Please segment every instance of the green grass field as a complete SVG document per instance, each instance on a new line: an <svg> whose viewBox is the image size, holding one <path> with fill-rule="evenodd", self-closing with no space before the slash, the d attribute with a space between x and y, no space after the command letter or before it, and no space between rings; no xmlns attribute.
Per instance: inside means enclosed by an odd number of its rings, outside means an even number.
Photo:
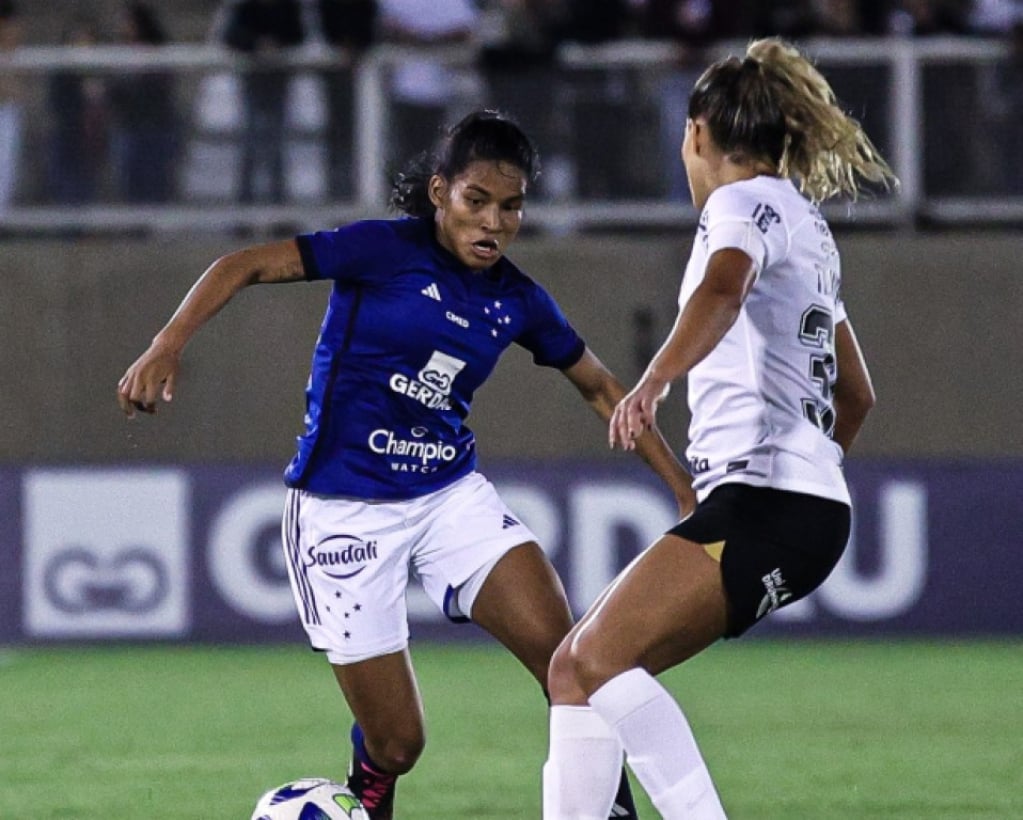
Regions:
<svg viewBox="0 0 1023 820"><path fill-rule="evenodd" d="M749 640L718 646L662 678L686 708L731 819L862 818L1023 818L1023 642L935 643L826 643ZM301 647L232 648L157 647L0 649L0 819L5 820L187 820L206 818L246 820L260 792L273 785L302 775L344 776L349 715L322 658ZM422 647L413 650L427 708L429 746L415 771L400 783L399 818L539 818L539 773L546 746L545 706L538 689L509 656L491 647ZM641 798L644 819L658 816Z"/></svg>

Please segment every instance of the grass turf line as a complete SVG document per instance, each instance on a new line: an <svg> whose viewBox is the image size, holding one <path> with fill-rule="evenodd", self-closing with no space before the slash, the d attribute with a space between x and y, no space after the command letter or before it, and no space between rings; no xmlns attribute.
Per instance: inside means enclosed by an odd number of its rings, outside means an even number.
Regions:
<svg viewBox="0 0 1023 820"><path fill-rule="evenodd" d="M786 642L751 639L720 645L661 678L684 705L732 820L861 820L877 818L972 820L1023 817L1023 646L1019 641L937 642ZM246 818L263 789L303 775L344 776L350 717L323 659L301 647L121 647L7 649L0 653L0 820L189 820ZM413 646L427 713L428 745L420 764L399 786L399 817L418 820L539 818L539 771L546 750L546 710L538 687L507 653L492 646ZM639 795L643 820L658 816Z"/></svg>

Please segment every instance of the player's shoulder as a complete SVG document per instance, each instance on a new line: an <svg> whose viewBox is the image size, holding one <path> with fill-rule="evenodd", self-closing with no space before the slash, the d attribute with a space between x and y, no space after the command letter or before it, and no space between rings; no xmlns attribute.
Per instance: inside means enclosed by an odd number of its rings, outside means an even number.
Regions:
<svg viewBox="0 0 1023 820"><path fill-rule="evenodd" d="M420 218L404 217L388 219L364 219L349 224L345 229L352 233L384 243L390 242L398 244L423 245L429 241L428 221Z"/></svg>
<svg viewBox="0 0 1023 820"><path fill-rule="evenodd" d="M486 298L510 299L520 304L530 312L537 311L545 315L557 304L545 287L524 271L515 262L503 256L494 266L482 275L479 286L479 291Z"/></svg>
<svg viewBox="0 0 1023 820"><path fill-rule="evenodd" d="M392 243L416 241L416 236L423 233L421 226L416 224L422 220L402 219L361 219L329 229L319 230L306 235L312 239L332 243L347 242L367 246L371 245L382 246Z"/></svg>
<svg viewBox="0 0 1023 820"><path fill-rule="evenodd" d="M758 176L750 179L740 180L720 186L711 193L705 206L709 222L725 219L735 219L754 222L763 232L773 224L790 223L794 215L805 211L809 203L795 188L790 180L768 176Z"/></svg>
<svg viewBox="0 0 1023 820"><path fill-rule="evenodd" d="M483 273L483 278L489 286L505 291L530 291L539 287L535 280L510 259L506 256L502 256L493 266Z"/></svg>

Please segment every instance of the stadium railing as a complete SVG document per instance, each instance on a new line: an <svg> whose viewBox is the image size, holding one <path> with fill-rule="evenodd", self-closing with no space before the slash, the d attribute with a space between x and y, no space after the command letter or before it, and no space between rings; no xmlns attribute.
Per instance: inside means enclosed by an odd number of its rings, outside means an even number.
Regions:
<svg viewBox="0 0 1023 820"><path fill-rule="evenodd" d="M126 47L23 47L0 59L0 71L22 83L22 146L17 161L18 189L11 203L0 203L0 230L19 233L252 229L258 231L316 227L383 212L391 173L414 148L395 125L391 73L409 60L427 57L457 72L443 112L447 120L477 105L495 105L516 114L539 141L546 169L529 207L531 229L564 233L582 230L653 230L692 224L696 216L687 198L678 151L687 90L707 59L742 51L744 43L722 43L703 54L699 65L685 66L670 42L622 41L599 46L563 45L552 64L525 71L485 66L477 49L464 47L422 50L379 45L349 68L324 46L304 47L279 57L273 65L291 72L289 100L285 114L286 195L282 203L241 204L238 199L244 104L241 76L265 68L216 45L173 45L151 50ZM1023 81L1006 42L972 38L810 40L803 44L832 82L844 106L865 125L900 177L899 189L827 206L828 217L838 224L911 229L921 224L1009 224L1023 222L1023 174L1017 152L1022 113L1011 83ZM92 78L98 88L116 79L164 71L173 75L182 147L173 160L174 191L168 202L124 202L106 148L88 161L102 167L89 196L61 203L53 192L55 119L51 83L58 74ZM341 152L351 157L352 171L344 191L330 188L327 144L331 116L347 117L351 124L350 142ZM327 97L330 72L350 84L351 99L334 114ZM118 122L107 110L113 140Z"/></svg>

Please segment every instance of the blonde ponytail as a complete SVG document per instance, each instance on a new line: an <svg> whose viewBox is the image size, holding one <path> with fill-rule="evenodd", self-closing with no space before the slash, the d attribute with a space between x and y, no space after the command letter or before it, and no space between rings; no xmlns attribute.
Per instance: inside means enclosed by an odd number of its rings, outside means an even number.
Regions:
<svg viewBox="0 0 1023 820"><path fill-rule="evenodd" d="M889 188L898 186L897 178L857 121L842 111L827 80L798 50L775 37L752 41L747 50L747 57L760 65L785 122L784 147L778 163L778 174L795 179L804 193L816 202L844 194L856 199L864 180Z"/></svg>

